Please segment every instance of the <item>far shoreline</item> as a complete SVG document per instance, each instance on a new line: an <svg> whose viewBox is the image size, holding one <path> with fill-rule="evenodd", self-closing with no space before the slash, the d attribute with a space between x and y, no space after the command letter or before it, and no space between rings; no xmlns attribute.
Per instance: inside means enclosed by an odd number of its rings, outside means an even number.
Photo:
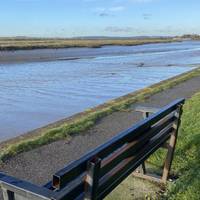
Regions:
<svg viewBox="0 0 200 200"><path fill-rule="evenodd" d="M171 38L172 39L166 38L159 39L144 39L120 40L71 40L43 40L45 41L37 40L6 40L0 40L0 64L14 64L32 62L38 62L59 61L66 60L87 59L94 58L98 56L103 56L104 54L99 53L95 55L95 51L101 48L108 46L128 46L126 47L134 46L150 44L173 43L178 42L182 42L183 40ZM77 51L77 49L80 53L73 54L73 51ZM82 51L88 49L90 53Z"/></svg>
<svg viewBox="0 0 200 200"><path fill-rule="evenodd" d="M111 113L125 109L134 103L142 101L147 98L155 94L170 88L188 80L196 77L200 75L200 69L199 67L190 71L171 78L152 85L146 88L128 94L107 102L96 107L90 108L85 111L71 116L45 126L26 133L8 140L0 142L0 151L1 149L0 158L0 162L19 153L23 152L40 147L44 145L49 144L55 141L65 139L70 141L70 138L75 134L77 130L74 130L74 126L79 128L79 134L95 125L97 121L111 114ZM63 128L68 130L64 136L62 133Z"/></svg>

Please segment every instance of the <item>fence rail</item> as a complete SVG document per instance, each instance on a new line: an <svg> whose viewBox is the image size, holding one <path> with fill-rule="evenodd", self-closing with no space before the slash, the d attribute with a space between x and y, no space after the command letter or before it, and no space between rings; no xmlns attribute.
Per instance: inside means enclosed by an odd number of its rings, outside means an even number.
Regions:
<svg viewBox="0 0 200 200"><path fill-rule="evenodd" d="M0 173L0 184L3 191L4 197L5 200L41 200L45 199L60 200L66 200L85 199L98 200L102 199L106 196L129 175L141 165L143 168L143 173L134 173L134 175L146 178L150 178L152 177L146 174L144 161L158 149L163 146L167 148L168 151L163 172L161 179L155 179L166 183L169 174L177 137L178 128L180 123L180 119L182 111L182 106L184 103L184 99L179 99L160 109L146 108L142 107L137 109L143 112L146 118L142 120L128 129L114 137L107 142L83 156L78 160L71 163L64 168L53 175L53 180L42 187L37 186L27 182ZM150 117L148 113L154 113L150 115ZM169 143L165 143L169 140Z"/></svg>

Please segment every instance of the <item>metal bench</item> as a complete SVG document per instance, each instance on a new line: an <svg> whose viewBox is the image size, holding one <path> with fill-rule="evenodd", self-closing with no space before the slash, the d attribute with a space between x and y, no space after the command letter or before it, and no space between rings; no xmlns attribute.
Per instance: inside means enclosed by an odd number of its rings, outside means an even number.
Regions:
<svg viewBox="0 0 200 200"><path fill-rule="evenodd" d="M161 109L152 109L141 107L136 109L145 113L145 118L123 132L117 135L105 143L83 156L78 160L71 163L53 175L53 179L43 187L38 186L22 180L0 173L0 185L3 192L4 200L73 200L84 199L99 200L104 198L128 176L132 173L137 176L166 183L167 179L168 179L172 162L182 110L182 106L184 103L184 99L179 99L166 106ZM144 166L144 161L158 149L164 146L168 150L166 160L164 166L163 174L161 178L157 178L147 175ZM143 167L143 173L134 172L141 164ZM150 116L149 113L153 113Z"/></svg>

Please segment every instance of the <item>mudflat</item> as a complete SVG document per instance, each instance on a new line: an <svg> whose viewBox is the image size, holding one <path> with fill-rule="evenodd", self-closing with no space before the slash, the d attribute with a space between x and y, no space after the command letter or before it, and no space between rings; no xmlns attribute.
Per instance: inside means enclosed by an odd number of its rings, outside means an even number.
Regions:
<svg viewBox="0 0 200 200"><path fill-rule="evenodd" d="M40 127L42 127L85 110L102 104L108 101L133 92L190 70L200 65L199 50L200 42L196 41L186 41L184 42L164 43L133 46L106 46L94 49L88 48L53 49L16 51L12 55L19 55L24 54L27 59L29 59L29 54L35 54L35 62L38 56L42 57L44 54L52 59L56 56L63 56L63 59L70 59L85 56L85 59L45 62L0 64L0 101L1 107L0 118L1 122L0 133L0 142L4 141L31 131ZM86 59L87 56L97 56L93 59ZM13 57L9 55L9 59L14 61ZM0 52L1 56L5 53ZM9 54L13 52L6 52ZM20 59L23 59L23 55Z"/></svg>
<svg viewBox="0 0 200 200"><path fill-rule="evenodd" d="M164 38L165 39L152 39L130 40L52 40L19 40L0 40L0 64L11 63L39 62L45 61L66 60L71 60L83 58L91 58L99 56L108 55L106 56L113 55L123 55L123 48L129 49L126 53L132 53L131 48L134 46L150 44L154 44L161 43L159 44L169 43L173 43L180 42L180 40Z"/></svg>

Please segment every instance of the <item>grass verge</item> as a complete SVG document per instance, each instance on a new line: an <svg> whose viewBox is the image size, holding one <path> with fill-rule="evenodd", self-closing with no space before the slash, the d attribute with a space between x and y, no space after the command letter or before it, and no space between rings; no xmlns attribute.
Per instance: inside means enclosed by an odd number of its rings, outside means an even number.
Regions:
<svg viewBox="0 0 200 200"><path fill-rule="evenodd" d="M167 186L167 191L164 195L160 193L160 186L147 181L130 176L117 187L105 200L121 200L125 199L129 200L134 199L147 199L151 200L155 199L172 200L199 200L200 198L200 147L199 149L200 143L200 92L195 94L191 99L187 100L183 108L182 122L179 131L179 135L175 155L173 162L172 171L180 177L174 182L172 183L169 182ZM157 166L161 163L163 163L163 158L161 159L164 155L164 151L158 151L150 160Z"/></svg>
<svg viewBox="0 0 200 200"><path fill-rule="evenodd" d="M184 106L184 110L182 118L182 124L180 128L179 135L175 157L173 163L173 170L178 173L180 178L173 184L169 184L168 191L166 199L173 200L200 200L200 170L199 172L200 166L200 93L195 94L190 100L188 100Z"/></svg>
<svg viewBox="0 0 200 200"><path fill-rule="evenodd" d="M129 107L132 104L138 101L143 100L156 93L160 92L164 90L172 87L193 77L200 75L200 68L198 68L189 72L162 82L151 86L134 93L125 96L109 102L103 105L104 106L99 106L99 109L94 109L86 111L84 115L74 121L69 123L65 123L55 128L49 129L43 132L39 136L29 139L25 139L14 144L5 147L1 149L0 156L0 161L2 162L11 157L23 152L31 150L58 140L64 139L75 134L78 134L94 126L97 121L102 118L114 112L122 110Z"/></svg>
<svg viewBox="0 0 200 200"><path fill-rule="evenodd" d="M195 94L191 99L187 100L183 108L183 113L181 121L181 125L179 131L178 141L177 143L175 155L173 161L172 169L172 173L179 177L174 183L168 183L167 191L163 199L170 200L200 200L200 170L199 172L200 166L200 131L200 92ZM149 160L152 164L154 163L157 167L161 163L165 154L163 150L158 150Z"/></svg>
<svg viewBox="0 0 200 200"><path fill-rule="evenodd" d="M0 50L23 50L40 49L59 48L80 47L85 47L98 48L107 45L122 45L126 46L137 45L147 44L156 43L164 43L181 41L181 40L170 38L157 38L137 39L23 39L7 38L1 39L0 37Z"/></svg>

